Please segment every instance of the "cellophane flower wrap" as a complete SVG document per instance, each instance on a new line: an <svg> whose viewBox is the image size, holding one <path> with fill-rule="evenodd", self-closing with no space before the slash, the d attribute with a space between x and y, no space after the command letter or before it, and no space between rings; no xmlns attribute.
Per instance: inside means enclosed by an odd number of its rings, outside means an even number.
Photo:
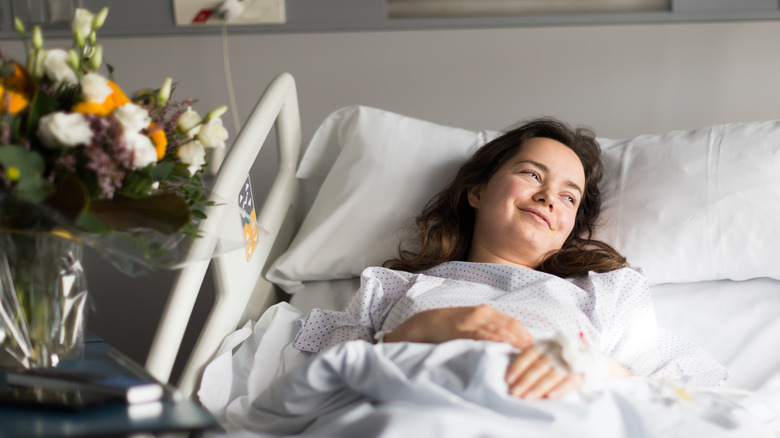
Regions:
<svg viewBox="0 0 780 438"><path fill-rule="evenodd" d="M29 34L18 19L14 23L27 51L26 63L0 58L0 343L5 356L26 367L52 366L82 342L87 303L86 281L81 263L82 245L89 245L126 271L136 271L138 266L158 267L178 260L174 250L197 236L197 221L205 217L204 210L210 203L201 176L208 147L224 147L228 134L220 119L226 108L219 108L202 117L192 108L193 100L171 101L172 79L165 79L160 88L132 101L115 80L112 67L103 65L103 47L97 43L96 31L105 23L107 8L96 14L77 8L72 24L73 47L45 49L41 29L36 26Z"/></svg>

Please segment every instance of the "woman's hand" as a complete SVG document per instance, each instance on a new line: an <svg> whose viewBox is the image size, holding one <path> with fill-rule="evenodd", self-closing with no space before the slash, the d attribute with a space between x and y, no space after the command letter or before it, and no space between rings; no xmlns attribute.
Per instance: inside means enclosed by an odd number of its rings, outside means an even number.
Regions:
<svg viewBox="0 0 780 438"><path fill-rule="evenodd" d="M531 346L515 356L508 367L506 375L506 380L510 394L531 401L546 398L557 399L583 386L585 376L581 373L572 373L568 371L568 367L553 367L553 361L546 355L541 353L535 346ZM606 367L604 376L608 378L623 377L630 377L632 374L616 361L608 356L601 355L601 366Z"/></svg>
<svg viewBox="0 0 780 438"><path fill-rule="evenodd" d="M559 398L581 387L584 381L583 374L572 374L562 370L556 370L551 360L534 346L530 346L514 357L507 370L506 381L511 395L531 401L543 398Z"/></svg>
<svg viewBox="0 0 780 438"><path fill-rule="evenodd" d="M524 349L532 345L533 337L519 321L514 318L487 305L481 305L472 307L459 307L434 309L418 313L408 319L384 337L384 342L401 342L406 341L413 342L440 343L456 339L463 339L484 340L498 342L506 342L519 349Z"/></svg>

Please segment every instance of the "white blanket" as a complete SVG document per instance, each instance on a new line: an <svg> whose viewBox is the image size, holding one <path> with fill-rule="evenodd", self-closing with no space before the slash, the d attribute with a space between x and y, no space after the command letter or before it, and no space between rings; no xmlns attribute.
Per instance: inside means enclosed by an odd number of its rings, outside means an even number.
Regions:
<svg viewBox="0 0 780 438"><path fill-rule="evenodd" d="M599 393L586 396L574 393L561 400L542 400L530 403L509 396L503 378L512 349L504 344L463 340L438 345L401 343L372 345L363 341L351 341L317 355L291 349L289 343L298 331L296 321L302 314L293 307L283 303L273 307L253 326L249 324L227 339L216 360L206 369L199 394L201 401L215 416L231 436L275 436L281 434L299 434L305 436L394 436L491 437L518 436L518 430L542 437L641 437L645 436L682 437L752 437L773 436L735 400L703 390L665 384L645 378L611 380Z"/></svg>
<svg viewBox="0 0 780 438"><path fill-rule="evenodd" d="M285 375L274 380L266 390L251 399L244 397L220 418L228 431L248 431L260 434L318 436L375 436L407 438L411 436L474 437L514 437L518 434L545 437L704 437L759 437L772 435L736 403L722 396L661 384L642 378L614 379L600 391L585 397L575 392L561 400L544 400L528 402L508 395L504 375L513 350L509 345L482 341L459 340L438 345L405 343L372 345L364 341L351 341L308 359Z"/></svg>

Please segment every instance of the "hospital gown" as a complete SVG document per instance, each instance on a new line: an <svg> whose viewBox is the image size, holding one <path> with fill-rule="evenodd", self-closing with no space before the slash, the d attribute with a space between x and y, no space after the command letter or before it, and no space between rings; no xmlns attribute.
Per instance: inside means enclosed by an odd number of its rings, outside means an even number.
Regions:
<svg viewBox="0 0 780 438"><path fill-rule="evenodd" d="M414 314L435 308L473 306L486 304L519 320L537 340L558 335L577 336L623 365L635 375L676 378L703 385L718 385L727 378L726 370L698 346L658 327L647 283L642 274L628 267L605 273L595 273L567 279L525 268L507 265L464 262L447 262L429 270L415 274L378 267L366 268L361 275L361 286L343 311L315 309L300 321L301 326L293 346L302 351L319 352L346 341L362 339L374 343L374 335L380 331L391 331Z"/></svg>

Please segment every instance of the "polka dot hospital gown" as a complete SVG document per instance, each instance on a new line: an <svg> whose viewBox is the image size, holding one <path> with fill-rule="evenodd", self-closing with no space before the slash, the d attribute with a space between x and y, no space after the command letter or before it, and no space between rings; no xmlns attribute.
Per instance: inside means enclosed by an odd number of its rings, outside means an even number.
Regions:
<svg viewBox="0 0 780 438"><path fill-rule="evenodd" d="M658 327L645 277L633 269L625 268L602 274L594 273L570 279L564 279L534 270L507 265L464 262L447 262L424 272L415 274L376 267L365 268L361 276L361 286L343 311L315 309L300 321L301 327L294 343L295 349L317 352L346 341L361 339L373 342L375 333L381 330L391 331L414 314L434 308L473 306L487 304L519 320L536 339L543 339L559 333L572 336L582 336L587 342L625 366L634 374L685 379L698 384L717 385L726 378L725 369L696 345Z"/></svg>

